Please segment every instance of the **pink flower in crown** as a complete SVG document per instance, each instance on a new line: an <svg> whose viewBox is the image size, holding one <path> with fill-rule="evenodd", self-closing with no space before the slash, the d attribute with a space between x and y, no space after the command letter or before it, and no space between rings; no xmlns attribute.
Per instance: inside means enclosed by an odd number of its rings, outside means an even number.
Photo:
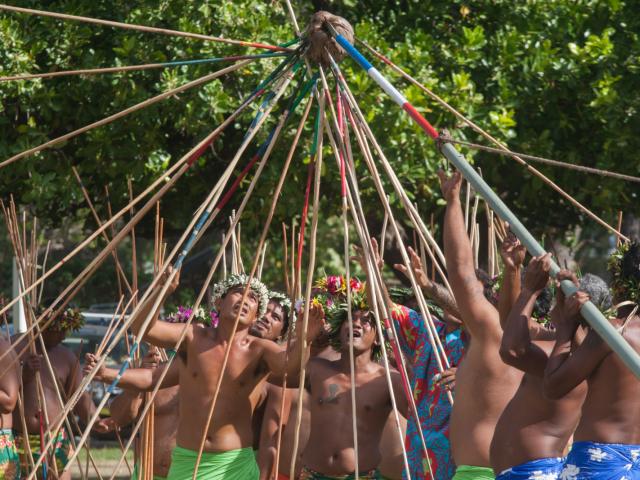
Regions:
<svg viewBox="0 0 640 480"><path fill-rule="evenodd" d="M351 277L350 282L350 287L352 292L359 292L362 288L362 284L357 278L353 277Z"/></svg>
<svg viewBox="0 0 640 480"><path fill-rule="evenodd" d="M326 287L329 293L335 295L339 293L342 289L344 282L340 276L327 276L327 283Z"/></svg>

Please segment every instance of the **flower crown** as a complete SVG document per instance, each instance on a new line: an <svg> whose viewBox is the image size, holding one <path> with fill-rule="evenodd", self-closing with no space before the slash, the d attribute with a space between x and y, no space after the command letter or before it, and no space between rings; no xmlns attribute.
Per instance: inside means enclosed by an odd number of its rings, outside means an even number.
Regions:
<svg viewBox="0 0 640 480"><path fill-rule="evenodd" d="M63 332L78 331L85 323L85 318L81 313L79 309L71 308L67 308L56 318L51 322L47 328L52 331ZM45 308L41 306L35 310L36 316L40 316L44 312ZM47 315L50 317L51 313Z"/></svg>
<svg viewBox="0 0 640 480"><path fill-rule="evenodd" d="M632 301L636 303L640 303L640 267L637 260L640 259L640 244L633 242L622 242L611 255L608 262L608 270L612 276L611 289L618 301L623 299Z"/></svg>
<svg viewBox="0 0 640 480"><path fill-rule="evenodd" d="M230 289L237 286L246 286L249 282L249 278L245 273L229 275L226 279L214 285L212 293L212 301L214 302L225 296ZM258 318L263 317L266 313L269 300L269 291L265 285L256 278L255 277L251 279L250 286L251 290L258 296Z"/></svg>
<svg viewBox="0 0 640 480"><path fill-rule="evenodd" d="M214 309L207 313L203 307L199 306L196 310L194 316L193 321L204 325L217 327L218 321L218 316ZM176 312L174 312L164 320L170 323L186 323L193 312L193 306L179 306Z"/></svg>
<svg viewBox="0 0 640 480"><path fill-rule="evenodd" d="M290 298L286 295L280 292L276 291L269 291L269 300L272 301L272 300L278 302L286 311L287 316L291 310L291 306L292 306Z"/></svg>

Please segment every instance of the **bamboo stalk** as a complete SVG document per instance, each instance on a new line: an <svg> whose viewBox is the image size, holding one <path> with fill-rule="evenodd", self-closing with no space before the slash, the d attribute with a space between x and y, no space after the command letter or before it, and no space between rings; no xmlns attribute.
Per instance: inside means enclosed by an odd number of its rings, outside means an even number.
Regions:
<svg viewBox="0 0 640 480"><path fill-rule="evenodd" d="M28 149L5 160L0 163L0 169L16 161L66 141L88 131L113 122L130 114L145 108L167 98L174 96L189 89L205 84L227 73L240 69L252 62L254 60L246 60L207 75L187 83L179 87L174 88L138 103L121 111L85 126L51 140L32 148Z"/></svg>
<svg viewBox="0 0 640 480"><path fill-rule="evenodd" d="M258 244L257 253L250 273L248 282L243 293L243 297L240 303L243 304L250 289L250 282L254 277L257 270L259 258L259 253L264 245L280 194L299 139L312 103L309 100L300 122L286 160L278 183L274 192L269 213ZM207 435L208 434L218 397L232 345L231 339L234 337L240 318L240 311L236 316L233 328L230 335L230 340L225 349L225 353L211 405L203 431L192 479L196 479L199 466L202 456ZM283 115L277 127L277 132L281 129L286 117ZM303 340L303 349L306 345L306 340Z"/></svg>
<svg viewBox="0 0 640 480"><path fill-rule="evenodd" d="M269 114L293 78L292 72L287 72L277 88L275 95L271 100L263 115L249 131L245 137L243 143L231 162L220 181L227 181L238 160L259 129L266 120ZM172 271L161 290L158 299L155 301L150 313L145 319L139 331L139 337L143 337L153 316L158 309L161 301L178 270L177 269ZM209 208L213 208L219 197L220 192L214 186L214 190L210 193L211 201L208 201ZM265 158L270 154L274 142L271 142L260 165L263 166ZM110 396L110 391L108 391L101 401L101 406L104 405ZM80 446L84 443L88 434L86 431L80 441ZM91 425L95 420L95 414L90 423ZM276 131L279 132L279 126ZM202 296L205 293L201 292ZM201 296L198 301L201 301ZM194 312L196 307L194 305Z"/></svg>
<svg viewBox="0 0 640 480"><path fill-rule="evenodd" d="M176 345L177 350L186 336L189 325L191 325L195 312L201 301L216 271L220 261L224 255L229 241L230 241L235 225L232 225L223 239L222 245L211 267L208 275L198 297L195 302L191 316L187 320L186 324ZM259 165L255 175L246 193L238 210L239 213L243 212L246 205L252 193L266 163L266 161L269 157L273 146L273 141L267 149ZM142 418L148 410L151 405L146 405L142 413L132 432L132 434L125 448L128 449L133 441L133 437L140 427L142 422ZM177 356L173 356L169 361L167 367L162 373L159 380L151 394L155 397L159 389L165 376L169 370L171 364ZM114 480L116 471L122 463L124 456L123 454L116 466L110 480Z"/></svg>
<svg viewBox="0 0 640 480"><path fill-rule="evenodd" d="M98 227L102 227L103 223L94 207L93 203L86 188L83 183L75 166L72 166L72 170L80 187L82 193L86 202L89 207L98 226ZM116 248L112 252L112 256L115 262L116 272L118 283L123 282L130 294L132 293L132 288L128 281L119 261ZM102 236L108 244L110 240L109 237L104 229L102 232Z"/></svg>
<svg viewBox="0 0 640 480"><path fill-rule="evenodd" d="M253 99L262 94L259 90L255 92L233 113L220 125L156 180L142 193L137 197L135 201L129 204L121 210L100 228L93 233L76 247L29 288L27 291L23 292L17 297L13 299L0 310L0 314L4 313L32 289L41 283L49 276L59 269L80 251L96 238L103 230L110 226L158 186L162 184L162 188L152 198L145 206L144 208L150 205L157 199L161 197L180 177L188 168L193 160L230 124L234 121L237 116L248 107ZM167 179L171 174L175 174L168 182ZM4 356L4 354L0 356L0 364ZM108 250L109 245L103 249ZM114 235L113 243L117 235Z"/></svg>
<svg viewBox="0 0 640 480"><path fill-rule="evenodd" d="M217 42L240 46L251 47L270 50L291 52L292 50L288 48L257 42L244 41L202 34L148 26L114 21L89 17L32 9L6 5L0 5L0 10L10 11L14 12L54 18L62 20L74 21L118 28L165 35L182 37L192 39Z"/></svg>

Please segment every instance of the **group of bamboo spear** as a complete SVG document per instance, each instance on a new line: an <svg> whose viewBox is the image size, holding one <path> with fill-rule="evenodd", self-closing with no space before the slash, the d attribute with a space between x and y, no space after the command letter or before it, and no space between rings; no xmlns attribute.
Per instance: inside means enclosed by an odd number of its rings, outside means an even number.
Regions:
<svg viewBox="0 0 640 480"><path fill-rule="evenodd" d="M114 214L105 188L108 220L101 219L75 167L73 172L98 228L50 269L46 268L51 242L43 249L38 243L37 218L28 221L26 210L19 211L13 200L2 207L18 270L21 294L0 309L6 326L8 308L20 301L28 323L15 342L21 346L18 355L35 352L39 344L48 372L53 373L40 333L64 310L105 260L111 256L115 265L119 299L105 336L96 349L100 366L119 341L125 340L134 365L139 358L138 344L160 304L156 305L143 323L140 334L130 342L128 328L139 304L166 273L169 265L179 266L192 245L217 218L226 202L221 197L239 161L293 80L292 64L303 59L301 51L253 43L258 47L285 52L290 61L274 78L248 96L233 113L150 185L135 197L129 180L130 203ZM345 273L350 277L350 232L355 232L364 254L380 338L384 346L383 332L396 339L393 324L381 320L391 318L382 275L376 267L374 247L359 192L359 180L363 172L356 172L356 156L373 182L384 212L384 223L380 236L381 254L390 242L394 242L408 271L440 370L449 366L425 299L412 273L400 222L396 217L402 211L405 221L414 231L414 248L421 253L423 267L448 288L443 254L434 236L434 222L428 227L393 170L338 66L334 61L329 68L337 84L334 97L323 67L319 66L319 79L306 103L272 197L269 211L252 259L249 277L262 276L267 256L267 240L279 197L312 106L317 105L316 137L318 144L310 156L306 193L300 218L282 224L283 260L283 283L291 299L305 298L305 306L297 322L306 337L310 298L316 267L316 240L320 209L323 142L328 139L342 188L342 207ZM160 201L227 126L233 123L259 96L265 98L240 147L169 253L163 234L164 223L160 215ZM87 375L75 391L67 392L57 386L56 395L63 413L59 419L49 419L38 373L38 414L42 420L41 450L49 452L61 427L81 435L78 443L71 434L76 452L72 458L78 465L82 478L88 477L90 462L98 477L102 477L92 457L88 442L91 427L113 391L109 389L101 401L97 413L81 432L72 411L94 375ZM257 170L239 205L229 219L230 223L193 308L195 313L213 279L245 270L241 240L240 221L257 182L292 112L285 109L280 115L266 149L259 159ZM479 221L481 199L466 185L465 218L477 268L480 257L482 223L486 224L487 271L492 278L500 272L498 245L508 235L508 228L485 204L486 222ZM0 168L171 97L244 67L256 58L233 57L237 63L149 99L134 106L14 156L0 163ZM127 461L125 454L140 429L139 472L141 478L151 479L153 474L154 400L160 381L153 392L145 394L145 405L128 441L119 440L123 451L118 466ZM107 243L74 280L47 305L41 307L45 281L99 236ZM155 231L153 261L154 278L141 299L138 284L135 227L155 206ZM62 20L83 21L168 35L179 32L4 6L0 7L10 11L53 16ZM117 248L128 237L132 243L131 279L127 275ZM477 131L508 153L505 147L436 96L436 100ZM198 465L222 381L220 375L203 433ZM36 461L30 453L28 479L34 478L38 465L45 461L55 469L55 461L46 455ZM246 45L250 43L192 34L190 38ZM393 350L401 374L407 377L402 354L394 343ZM384 175L399 201L393 208L382 179ZM407 458L397 410L393 405L406 466ZM3 373L16 366L3 355L0 363ZM306 277L303 283L303 257L308 239ZM87 452L84 469L78 458L79 447ZM412 393L406 390L413 414L417 415ZM393 68L410 81L417 81L385 59ZM66 74L111 73L115 69L103 72L85 70ZM389 360L385 351L383 357L389 383ZM295 428L299 431L302 412L297 410ZM118 231L116 226L128 213L130 217ZM302 364L299 383L304 384L305 369ZM230 347L226 349L222 372L226 367ZM4 78L0 80L28 80L23 76ZM158 65L140 65L141 69L162 68ZM24 421L22 398L17 405ZM298 443L296 439L292 458L295 463ZM162 358L169 363L174 360L161 351ZM354 417L354 434L357 459L357 437ZM423 90L433 97L433 93L418 83ZM607 224L619 237L620 223L617 230ZM309 235L305 232L311 214ZM297 35L301 33L293 17ZM272 96L263 96L265 88ZM177 268L167 275L177 275ZM351 401L355 404L355 387Z"/></svg>

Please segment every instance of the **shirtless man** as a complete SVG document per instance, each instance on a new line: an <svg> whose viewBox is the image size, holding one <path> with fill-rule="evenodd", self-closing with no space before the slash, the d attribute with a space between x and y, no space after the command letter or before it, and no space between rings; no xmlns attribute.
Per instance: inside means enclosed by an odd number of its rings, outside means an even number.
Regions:
<svg viewBox="0 0 640 480"><path fill-rule="evenodd" d="M555 339L555 330L547 328L531 318L536 301L549 282L550 254L532 259L528 266L521 291L505 322L500 354L505 363L523 371L524 375L519 387L498 421L490 450L492 466L497 475L497 480L521 480L533 478L557 479L562 469L565 448L579 421L581 407L585 397L587 387L585 381L579 384L559 400L548 399L543 392L543 376ZM560 324L564 298L560 289L556 305L551 313L551 323ZM518 268L523 256L514 261L504 261L507 269ZM559 279L571 278L570 272L560 272Z"/></svg>
<svg viewBox="0 0 640 480"><path fill-rule="evenodd" d="M28 442L35 461L40 453L40 440L41 420L47 429L46 420L51 427L60 421L63 407L56 393L55 383L64 398L69 398L81 383L82 375L80 366L75 354L61 343L69 332L80 328L84 321L80 313L72 309L68 309L52 322L42 333L42 339L52 368L57 377L53 379L48 368L43 368L41 342L35 341L35 354L25 353L22 374L24 411L28 440L24 438L23 424L18 411L13 411L13 428L16 432L16 444L20 455L22 471L26 473L28 465L24 441ZM54 454L47 457L55 459L55 465L47 461L49 477L55 477L57 472L61 478L70 478L70 471L62 473L72 452L71 441L66 430L62 427L53 445ZM75 407L74 411L86 425L95 411L95 406L89 394L85 392ZM39 412L39 398L35 373L39 371L44 395L43 411ZM107 422L101 420L94 424L94 430L103 432L109 429ZM20 351L26 343L26 338L16 345L16 350ZM40 466L38 476L43 472Z"/></svg>
<svg viewBox="0 0 640 480"><path fill-rule="evenodd" d="M588 386L588 392L582 408L582 415L574 435L574 442L560 477L564 480L616 479L636 480L640 478L640 381L626 366L593 329L589 330L585 339L579 346L572 341L576 331L584 322L579 309L588 299L588 295L580 291L565 300L563 320L558 326L556 341L544 373L545 394L551 398L562 398L586 379ZM614 302L618 302L616 316L610 320L634 350L640 352L640 317L636 313L640 298L640 245L633 243L623 245L612 256L608 267L613 278L612 287Z"/></svg>
<svg viewBox="0 0 640 480"><path fill-rule="evenodd" d="M244 303L242 299L249 279L243 275L233 275L214 287L213 299L219 316L218 328L206 329L190 326L178 352L186 360L179 363L179 421L176 447L173 452L168 479L190 480L193 475L197 456L221 367L226 345L231 341L231 352L211 422L205 437L204 451L198 470L197 478L229 478L258 479L259 473L252 448L253 436L251 420L254 406L250 397L255 388L271 373L282 376L285 372L285 356L289 358L286 369L288 375L295 376L302 358L308 356L308 350L303 351L301 338L295 337L288 351L271 341L249 336L249 328L257 317L266 314L269 293L264 285L255 279L250 283ZM167 349L175 348L184 326L157 321L157 314L151 322L144 336L145 341ZM132 323L132 330L137 333L160 293L160 284L151 294ZM314 308L310 314L307 340L312 340L322 327L322 313ZM239 322L235 336L230 336L237 316ZM174 291L178 284L177 277L167 292Z"/></svg>
<svg viewBox="0 0 640 480"><path fill-rule="evenodd" d="M0 355L6 355L0 367L3 371L11 364L16 365L15 367L10 369L0 377L0 442L6 446L0 450L0 480L18 480L20 477L20 461L12 429L13 421L13 412L16 406L18 398L20 380L18 367L14 362L16 358L16 354L12 349L10 341L2 336L0 336Z"/></svg>
<svg viewBox="0 0 640 480"><path fill-rule="evenodd" d="M378 468L381 460L380 443L384 427L392 407L391 400L384 367L373 360L384 347L378 343L375 322L372 313L362 307L354 294L353 313L353 347L355 358L356 412L352 412L349 349L349 332L346 304L328 310L328 320L332 326L332 345L342 353L339 359L332 361L317 357L310 360L307 369L311 419L310 436L302 457L303 468L299 479L322 479L328 476L352 476L358 461L360 479L376 479L381 478ZM406 416L407 404L403 393L400 376L397 371L392 371L392 380L399 410ZM356 414L359 457L355 459L352 416Z"/></svg>
<svg viewBox="0 0 640 480"><path fill-rule="evenodd" d="M499 349L502 339L502 330L497 309L484 297L483 286L476 276L471 246L466 232L460 198L461 175L457 171L449 178L443 171L439 173L443 195L447 202L444 226L444 249L448 276L462 320L470 336L469 345L456 373L456 398L451 415L450 434L453 458L457 466L454 480L471 479L478 480L493 479L489 451L496 424L506 405L512 398L522 377L522 372L504 364L499 355Z"/></svg>

